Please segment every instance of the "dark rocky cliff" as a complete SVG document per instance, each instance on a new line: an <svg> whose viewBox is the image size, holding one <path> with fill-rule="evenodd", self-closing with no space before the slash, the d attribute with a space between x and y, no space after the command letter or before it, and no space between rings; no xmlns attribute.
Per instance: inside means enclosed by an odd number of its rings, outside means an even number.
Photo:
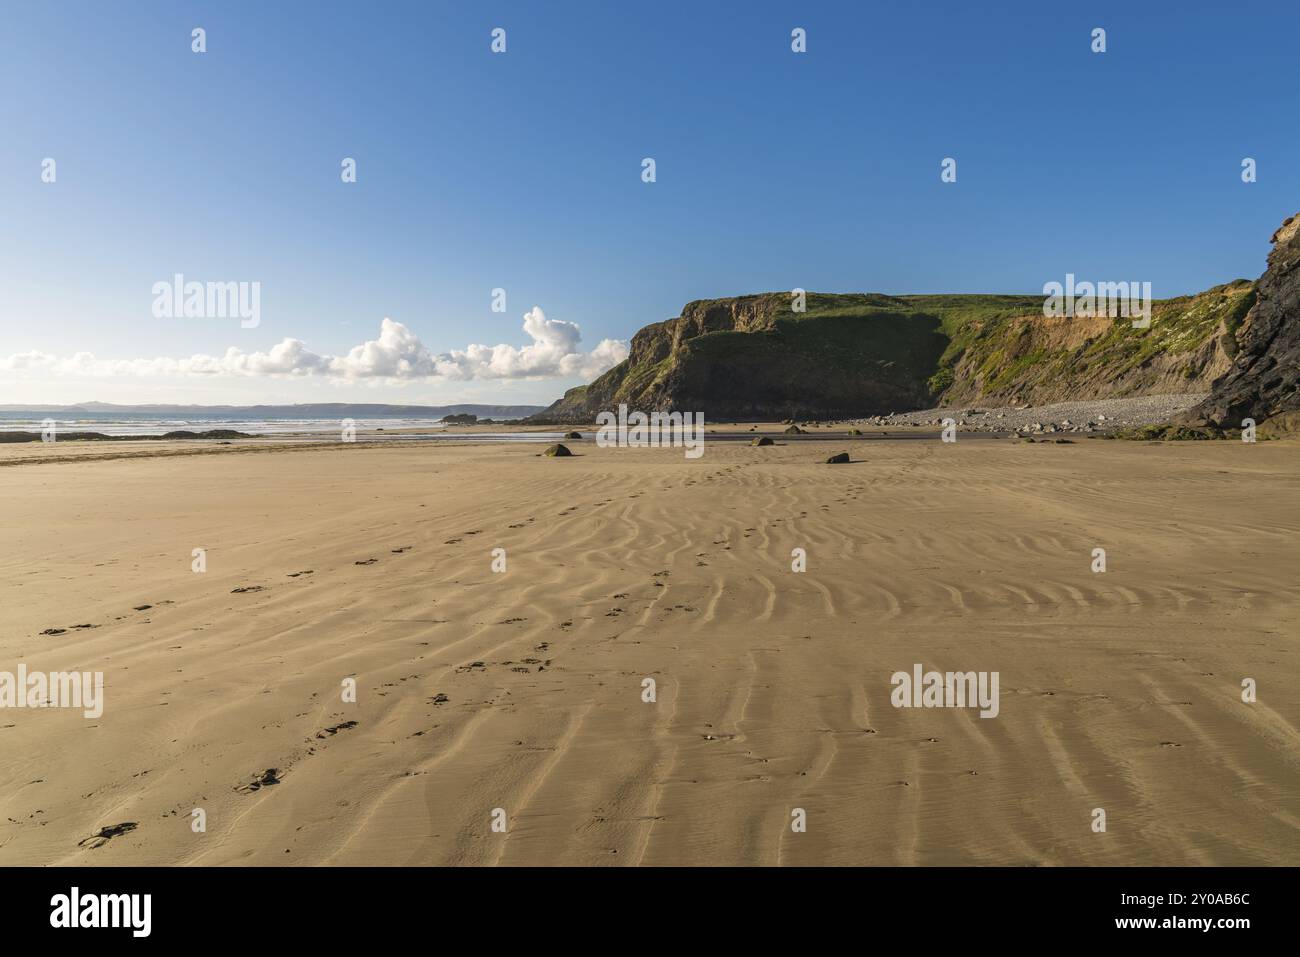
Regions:
<svg viewBox="0 0 1300 957"><path fill-rule="evenodd" d="M626 403L633 409L699 411L712 420L856 415L866 410L912 409L929 398L926 382L948 343L936 317L920 314L900 299L877 295L809 296L807 313L792 313L789 294L773 293L688 303L678 318L645 327L633 337L629 358L588 385L574 389L534 419L561 422L590 421L596 413Z"/></svg>
<svg viewBox="0 0 1300 957"><path fill-rule="evenodd" d="M1257 284L1257 297L1235 336L1239 349L1225 375L1213 383L1210 399L1184 416L1184 422L1236 429L1246 417L1260 423L1273 418L1300 418L1300 213L1286 220L1272 238L1273 247L1267 259L1267 269Z"/></svg>

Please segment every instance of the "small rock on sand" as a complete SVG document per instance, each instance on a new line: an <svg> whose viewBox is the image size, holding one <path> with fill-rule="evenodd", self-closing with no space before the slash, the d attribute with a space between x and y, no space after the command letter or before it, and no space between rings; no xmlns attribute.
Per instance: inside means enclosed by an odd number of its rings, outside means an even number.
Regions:
<svg viewBox="0 0 1300 957"><path fill-rule="evenodd" d="M548 447L543 454L548 457L563 457L572 456L572 452L565 446L558 443Z"/></svg>
<svg viewBox="0 0 1300 957"><path fill-rule="evenodd" d="M841 452L826 459L826 464L845 464L850 462L850 458L848 452Z"/></svg>
<svg viewBox="0 0 1300 957"><path fill-rule="evenodd" d="M137 828L137 822L123 822L118 824L103 827L95 834L79 842L79 846L94 848L100 847L114 837L127 833Z"/></svg>
<svg viewBox="0 0 1300 957"><path fill-rule="evenodd" d="M760 436L751 440L751 446L771 446L775 444L771 438L767 436Z"/></svg>

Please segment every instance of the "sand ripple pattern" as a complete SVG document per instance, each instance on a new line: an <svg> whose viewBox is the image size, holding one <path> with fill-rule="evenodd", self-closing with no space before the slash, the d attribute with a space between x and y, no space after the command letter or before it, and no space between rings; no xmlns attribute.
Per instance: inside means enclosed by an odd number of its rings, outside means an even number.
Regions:
<svg viewBox="0 0 1300 957"><path fill-rule="evenodd" d="M26 464L0 492L0 668L104 670L108 705L99 721L57 710L0 710L0 864L789 864L1300 864L1300 575L1300 447L1283 443L1148 446L1096 441L1069 446L875 441L852 446L855 464L827 468L810 447L714 444L695 462L672 450L601 450L581 442L577 458L548 461L519 446L398 447ZM917 662L934 669L1000 671L1002 714L891 708L889 676ZM119 820L139 826L92 849L78 842ZM1240 702L1241 678L1259 681L1259 703ZM209 571L192 574L189 554L206 546ZM1092 548L1107 549L1108 572L1090 572ZM1092 808L1106 808L1108 833L1090 831ZM807 833L790 831L792 809L806 809ZM807 550L807 572L791 572L793 548ZM495 547L509 556L506 574L490 570ZM344 679L356 679L357 703L340 700ZM192 809L206 811L207 833L192 832ZM644 678L658 685L654 704L641 700ZM490 828L496 808L505 812L505 833Z"/></svg>

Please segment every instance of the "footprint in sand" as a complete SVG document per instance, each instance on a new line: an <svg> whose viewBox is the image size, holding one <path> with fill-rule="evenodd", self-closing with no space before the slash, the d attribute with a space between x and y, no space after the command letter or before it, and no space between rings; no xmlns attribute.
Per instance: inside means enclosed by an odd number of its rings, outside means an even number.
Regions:
<svg viewBox="0 0 1300 957"><path fill-rule="evenodd" d="M378 559L374 558L370 558L365 560L359 560L354 562L354 565L362 566L371 565L377 563Z"/></svg>
<svg viewBox="0 0 1300 957"><path fill-rule="evenodd" d="M288 574L287 577L295 578L304 575L309 575L314 573L314 570L307 570Z"/></svg>
<svg viewBox="0 0 1300 957"><path fill-rule="evenodd" d="M255 585L253 586L241 586L236 588L231 591L231 594L236 594L265 591L264 586Z"/></svg>

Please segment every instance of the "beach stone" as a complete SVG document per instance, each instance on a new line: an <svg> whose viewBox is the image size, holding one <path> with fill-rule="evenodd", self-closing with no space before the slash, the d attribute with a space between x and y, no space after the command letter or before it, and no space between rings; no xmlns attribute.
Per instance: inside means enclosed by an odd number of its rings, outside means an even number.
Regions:
<svg viewBox="0 0 1300 957"><path fill-rule="evenodd" d="M571 440L578 440L582 439L582 434L576 431L571 431L565 434L564 438Z"/></svg>
<svg viewBox="0 0 1300 957"><path fill-rule="evenodd" d="M850 462L850 458L848 452L841 452L826 459L826 464L845 464Z"/></svg>
<svg viewBox="0 0 1300 957"><path fill-rule="evenodd" d="M772 438L765 436L760 436L751 440L751 446L771 446L775 444Z"/></svg>
<svg viewBox="0 0 1300 957"><path fill-rule="evenodd" d="M548 447L543 454L548 457L567 457L573 454L566 446L557 443Z"/></svg>
<svg viewBox="0 0 1300 957"><path fill-rule="evenodd" d="M1280 414L1269 419L1259 428L1259 435L1263 437L1280 438L1295 438L1300 435L1300 411Z"/></svg>
<svg viewBox="0 0 1300 957"><path fill-rule="evenodd" d="M797 425L792 424L784 430L784 434L805 434L804 430Z"/></svg>

